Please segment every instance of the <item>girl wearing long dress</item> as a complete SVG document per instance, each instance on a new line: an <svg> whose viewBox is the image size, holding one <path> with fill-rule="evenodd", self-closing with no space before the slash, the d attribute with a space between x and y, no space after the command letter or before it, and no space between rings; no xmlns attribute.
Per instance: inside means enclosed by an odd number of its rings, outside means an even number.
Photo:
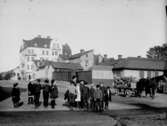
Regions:
<svg viewBox="0 0 167 126"><path fill-rule="evenodd" d="M81 83L77 83L76 86L76 90L75 88L76 94L76 99L75 100L78 108L80 108L81 97L80 84Z"/></svg>

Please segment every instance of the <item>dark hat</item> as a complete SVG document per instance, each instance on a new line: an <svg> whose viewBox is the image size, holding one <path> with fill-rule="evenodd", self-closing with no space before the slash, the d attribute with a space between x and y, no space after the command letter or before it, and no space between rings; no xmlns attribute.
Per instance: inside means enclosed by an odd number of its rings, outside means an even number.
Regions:
<svg viewBox="0 0 167 126"><path fill-rule="evenodd" d="M49 80L47 79L46 78L45 83L49 83Z"/></svg>
<svg viewBox="0 0 167 126"><path fill-rule="evenodd" d="M54 84L55 80L53 78L51 81L51 84Z"/></svg>
<svg viewBox="0 0 167 126"><path fill-rule="evenodd" d="M17 83L15 83L14 82L13 87L15 87L19 84Z"/></svg>
<svg viewBox="0 0 167 126"><path fill-rule="evenodd" d="M37 79L37 82L41 82L41 80L39 79Z"/></svg>
<svg viewBox="0 0 167 126"><path fill-rule="evenodd" d="M99 88L100 86L101 85L96 85L96 88Z"/></svg>
<svg viewBox="0 0 167 126"><path fill-rule="evenodd" d="M72 75L72 79L74 79L78 77L74 75L73 77Z"/></svg>

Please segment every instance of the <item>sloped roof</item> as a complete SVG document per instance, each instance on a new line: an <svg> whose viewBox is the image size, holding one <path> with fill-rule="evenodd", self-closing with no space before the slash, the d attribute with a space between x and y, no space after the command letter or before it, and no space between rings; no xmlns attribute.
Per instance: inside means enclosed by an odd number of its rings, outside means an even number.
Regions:
<svg viewBox="0 0 167 126"><path fill-rule="evenodd" d="M37 66L41 69L48 65L52 65L53 68L58 69L62 69L77 70L82 70L82 68L80 64L78 63L69 63L59 62L47 61L43 61L42 63L38 60L36 60L34 61ZM37 64L37 63L41 63L39 67Z"/></svg>
<svg viewBox="0 0 167 126"><path fill-rule="evenodd" d="M79 58L84 55L88 53L94 51L92 50L87 50L89 51L85 51L81 53L81 52L73 55L68 59L72 59L70 60L74 59Z"/></svg>
<svg viewBox="0 0 167 126"><path fill-rule="evenodd" d="M112 58L107 58L102 60L104 61L98 64L99 65L110 66L108 65L113 66L113 63L114 65L117 61Z"/></svg>
<svg viewBox="0 0 167 126"><path fill-rule="evenodd" d="M53 68L58 68L65 69L78 70L82 70L82 68L79 63L66 63L58 62L54 62L56 63L52 63Z"/></svg>
<svg viewBox="0 0 167 126"><path fill-rule="evenodd" d="M113 67L108 65L109 66L105 65L97 65L93 66L93 69L96 70L104 70L111 71Z"/></svg>
<svg viewBox="0 0 167 126"><path fill-rule="evenodd" d="M50 44L52 39L48 37L47 38L43 38L39 36L36 37L30 40L24 40L23 38L23 47L21 47L20 51L21 51L27 48L27 47L31 47L44 48L50 48Z"/></svg>
<svg viewBox="0 0 167 126"><path fill-rule="evenodd" d="M113 64L114 68L113 68L114 70L119 69L134 69L139 70L137 69L142 70L166 70L167 68L167 62L160 60L156 60L144 58L137 58L133 57L129 57L127 58L116 60L118 61Z"/></svg>

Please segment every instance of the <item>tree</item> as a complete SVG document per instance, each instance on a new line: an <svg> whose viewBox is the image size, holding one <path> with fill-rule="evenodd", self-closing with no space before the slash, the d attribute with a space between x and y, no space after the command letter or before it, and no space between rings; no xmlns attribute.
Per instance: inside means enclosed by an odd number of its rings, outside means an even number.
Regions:
<svg viewBox="0 0 167 126"><path fill-rule="evenodd" d="M158 46L151 47L147 52L147 57L152 59L163 60L167 60L167 44L164 44L161 46L158 45Z"/></svg>
<svg viewBox="0 0 167 126"><path fill-rule="evenodd" d="M67 43L63 45L62 46L62 57L63 59L67 59L72 55L72 51L69 45Z"/></svg>

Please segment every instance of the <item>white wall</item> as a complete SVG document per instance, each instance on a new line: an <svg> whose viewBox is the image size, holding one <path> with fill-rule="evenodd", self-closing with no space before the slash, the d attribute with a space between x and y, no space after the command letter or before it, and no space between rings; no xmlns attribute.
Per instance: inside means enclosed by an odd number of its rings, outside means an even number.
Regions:
<svg viewBox="0 0 167 126"><path fill-rule="evenodd" d="M45 60L55 61L55 62L57 61L59 56L62 52L61 53L61 48L58 42L57 44L57 41L53 40L52 39L50 48L43 48L33 47L29 47L24 50L20 53L20 63L21 70L25 72L25 74L26 72L28 77L29 73L31 75L33 75L35 71L36 70L31 68L32 65L35 68L35 65L33 61L32 62L32 57L34 57L34 60L40 60L40 58L43 58ZM57 54L58 55L52 55L53 50L55 52L56 50ZM30 60L28 61L27 62L27 58L28 56ZM56 45L55 48L53 47L54 43ZM24 64L24 66L23 69L21 64ZM29 50L33 50L33 52L29 52ZM45 54L44 54L41 52L45 51ZM46 51L48 51L48 55L47 56ZM43 76L43 72L41 73L42 75L40 76ZM26 66L29 66L29 69L27 69L28 67Z"/></svg>
<svg viewBox="0 0 167 126"><path fill-rule="evenodd" d="M145 78L149 77L147 75L147 71L144 71L144 78Z"/></svg>
<svg viewBox="0 0 167 126"><path fill-rule="evenodd" d="M140 77L139 71L137 70L124 70L123 73L124 77L135 77L137 79L141 78Z"/></svg>
<svg viewBox="0 0 167 126"><path fill-rule="evenodd" d="M48 74L48 68L46 67L42 69L39 69L39 70L35 72L35 78L47 78Z"/></svg>
<svg viewBox="0 0 167 126"><path fill-rule="evenodd" d="M94 54L92 50L91 52L87 53L88 57L87 58L86 54L83 55L79 58L74 59L70 60L70 62L75 63L79 63L83 69L84 70L88 70L92 68L94 64ZM88 60L88 64L86 67L86 63Z"/></svg>
<svg viewBox="0 0 167 126"><path fill-rule="evenodd" d="M160 71L158 72L158 76L160 76L164 74L162 73L164 72Z"/></svg>
<svg viewBox="0 0 167 126"><path fill-rule="evenodd" d="M81 61L81 63L80 63L84 70L88 70L92 68L94 64L94 55L93 51L88 53L87 52L88 57L86 57L86 54L80 57L82 58L80 59ZM88 64L86 67L87 62L88 60Z"/></svg>
<svg viewBox="0 0 167 126"><path fill-rule="evenodd" d="M52 78L53 72L54 70L52 66L46 66L45 68L41 69L39 69L39 70L35 72L35 78L37 79L38 78L42 78L46 79L46 78L51 80Z"/></svg>
<svg viewBox="0 0 167 126"><path fill-rule="evenodd" d="M92 70L92 79L113 79L113 72L108 70Z"/></svg>
<svg viewBox="0 0 167 126"><path fill-rule="evenodd" d="M122 73L124 73L120 76L123 77L135 77L137 80L140 79L140 70L123 70ZM147 78L148 76L148 71L144 71L144 78ZM155 72L153 71L151 71L151 78L154 77L155 77ZM162 71L158 71L158 76L163 75L163 72Z"/></svg>

